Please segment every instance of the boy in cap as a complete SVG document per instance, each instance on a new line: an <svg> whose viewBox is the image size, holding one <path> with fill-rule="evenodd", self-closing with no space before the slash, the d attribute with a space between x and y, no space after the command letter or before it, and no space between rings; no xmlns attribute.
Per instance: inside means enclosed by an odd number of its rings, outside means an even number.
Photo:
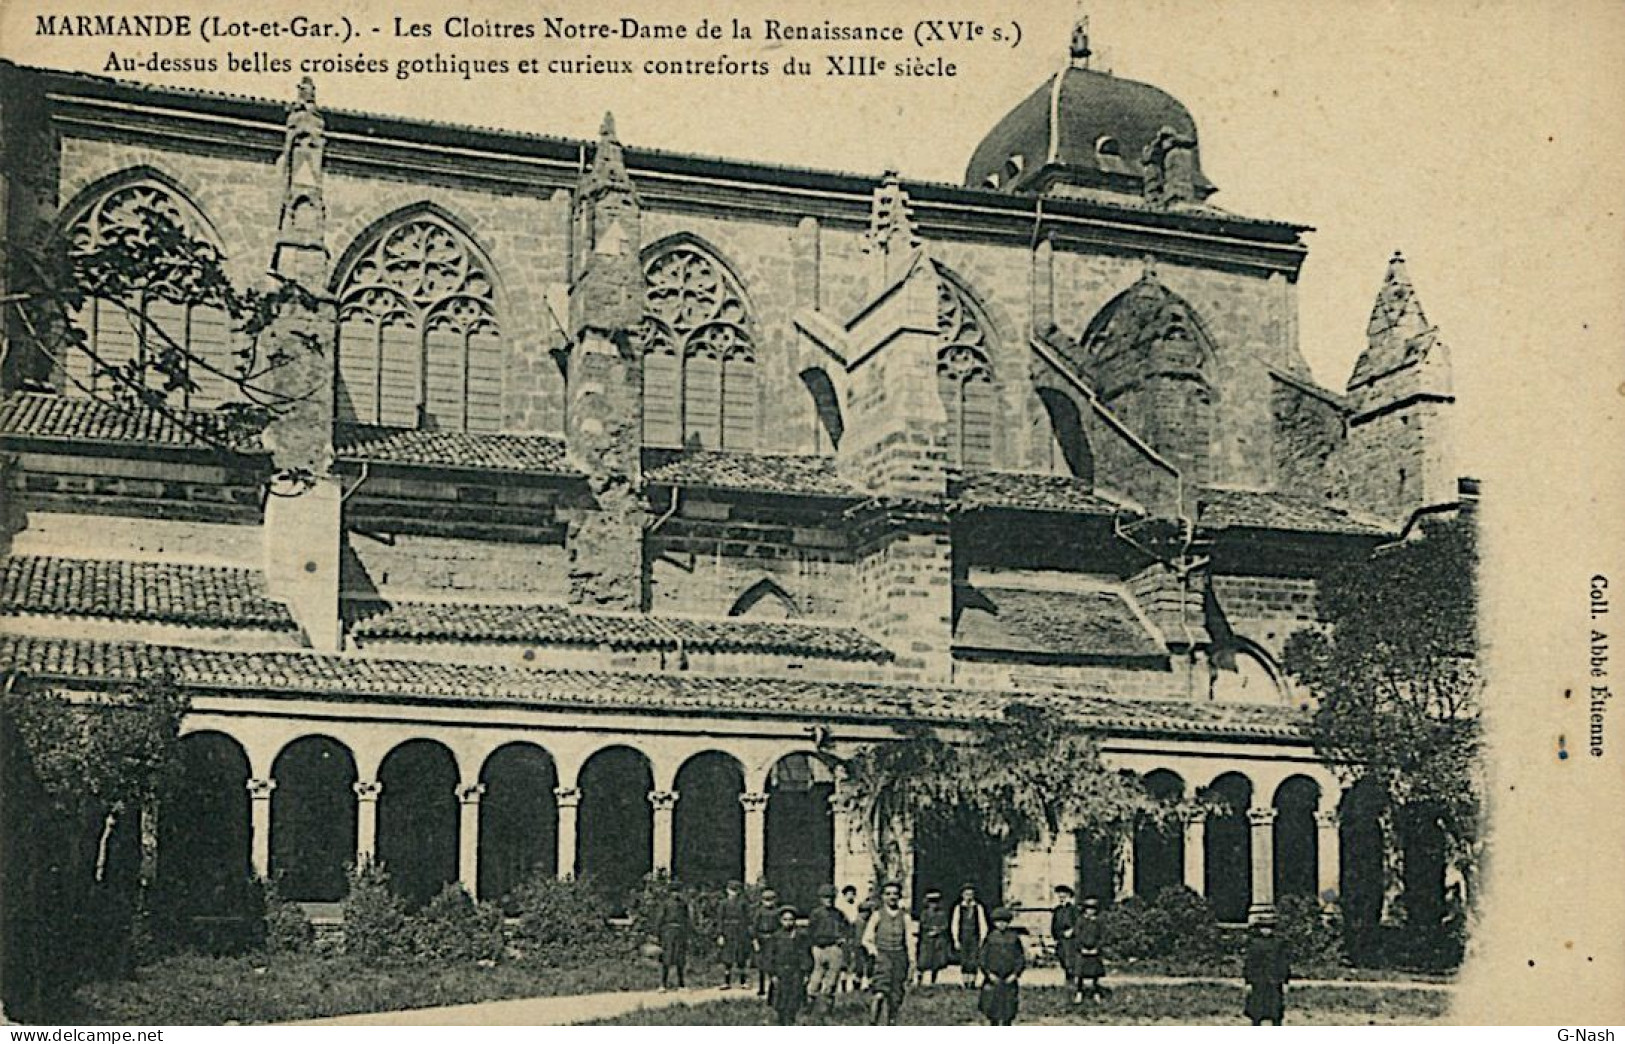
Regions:
<svg viewBox="0 0 1625 1044"><path fill-rule="evenodd" d="M1244 977L1248 989L1243 1013L1257 1026L1269 1021L1278 1026L1283 1024L1285 987L1291 976L1288 956L1282 941L1274 934L1275 918L1273 914L1265 913L1255 916L1244 962Z"/></svg>
<svg viewBox="0 0 1625 1044"><path fill-rule="evenodd" d="M1076 928L1080 919L1080 912L1075 903L1075 891L1070 885L1063 883L1054 888L1056 904L1052 911L1050 929L1056 952L1056 956L1063 972L1065 983L1074 993L1075 1000L1081 999L1081 986L1077 974Z"/></svg>
<svg viewBox="0 0 1625 1044"><path fill-rule="evenodd" d="M985 909L978 900L975 885L967 883L961 888L960 901L954 908L950 926L952 942L958 954L963 988L970 989L976 985L980 947L988 929Z"/></svg>
<svg viewBox="0 0 1625 1044"><path fill-rule="evenodd" d="M881 891L881 906L869 917L862 939L862 947L873 959L871 1024L880 1024L883 1014L887 1025L894 1025L903 1002L910 973L910 954L915 948L915 927L907 911L901 908L902 884L896 880L886 882Z"/></svg>
<svg viewBox="0 0 1625 1044"><path fill-rule="evenodd" d="M819 999L825 999L827 1010L833 1010L834 998L841 975L844 943L850 938L851 925L845 914L835 906L835 890L833 884L821 884L818 889L819 904L809 916L808 933L811 947L812 973L807 986L811 1005L814 1009Z"/></svg>
<svg viewBox="0 0 1625 1044"><path fill-rule="evenodd" d="M661 949L661 993L668 989L674 971L677 988L686 988L686 960L690 936L693 930L693 918L692 909L686 897L677 891L674 883L671 891L664 896L656 915L656 927Z"/></svg>
<svg viewBox="0 0 1625 1044"><path fill-rule="evenodd" d="M740 881L732 880L727 883L725 895L718 907L716 932L724 973L723 990L731 989L736 971L740 988L745 988L747 971L752 952L751 911Z"/></svg>
<svg viewBox="0 0 1625 1044"><path fill-rule="evenodd" d="M1098 899L1091 897L1084 900L1082 913L1077 924L1074 934L1077 989L1074 1002L1080 1002L1086 997L1091 1000L1103 1000L1108 994L1099 981L1105 974L1102 950L1103 938Z"/></svg>
<svg viewBox="0 0 1625 1044"><path fill-rule="evenodd" d="M766 996L769 978L763 953L763 944L779 930L779 907L775 890L766 887L761 894L761 901L755 909L751 924L754 957L758 973L758 996Z"/></svg>
<svg viewBox="0 0 1625 1044"><path fill-rule="evenodd" d="M779 1025L793 1025L807 1000L808 977L814 965L809 935L797 927L797 912L792 906L786 905L776 910L777 929L762 940L759 966L769 982L767 998Z"/></svg>
<svg viewBox="0 0 1625 1044"><path fill-rule="evenodd" d="M935 888L925 893L925 904L919 920L919 938L916 959L918 981L923 985L928 974L932 985L937 982L939 972L950 963L952 949L949 914L942 906L942 893Z"/></svg>
<svg viewBox="0 0 1625 1044"><path fill-rule="evenodd" d="M1011 928L1013 916L1009 907L995 908L992 918L994 926L981 945L981 968L985 975L978 1007L991 1025L1012 1026L1019 1004L1019 977L1027 966L1020 936Z"/></svg>

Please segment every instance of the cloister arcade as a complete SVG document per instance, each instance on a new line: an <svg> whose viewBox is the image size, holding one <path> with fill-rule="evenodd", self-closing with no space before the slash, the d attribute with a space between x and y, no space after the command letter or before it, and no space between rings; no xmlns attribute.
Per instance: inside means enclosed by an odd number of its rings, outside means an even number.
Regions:
<svg viewBox="0 0 1625 1044"><path fill-rule="evenodd" d="M242 718L196 715L183 739L185 786L160 812L160 874L201 913L227 905L250 872L272 877L285 899L333 903L345 894L347 868L367 857L382 862L402 896L416 905L455 881L483 900L498 898L533 873L586 878L621 898L652 870L665 870L684 884L713 887L735 878L772 884L789 902L810 906L819 883L872 885L869 845L840 779L844 740L817 747L808 736L519 730L497 726L435 731L398 722ZM992 900L1041 907L1062 880L1078 884L1083 895L1117 900L1183 884L1209 897L1222 921L1239 921L1283 896L1337 893L1367 909L1381 872L1374 808L1358 791L1340 794L1332 777L1313 758L1240 760L1217 744L1140 746L1107 744L1109 760L1140 773L1153 796L1181 808L1167 823L1145 822L1108 840L1077 831L1036 847L1004 852L967 826L951 836L914 838L912 891L954 890L970 879Z"/></svg>

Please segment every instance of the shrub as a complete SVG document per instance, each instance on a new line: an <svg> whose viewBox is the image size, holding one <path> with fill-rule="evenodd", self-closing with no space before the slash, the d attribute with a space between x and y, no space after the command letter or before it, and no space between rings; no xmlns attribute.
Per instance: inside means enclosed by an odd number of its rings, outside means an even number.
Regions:
<svg viewBox="0 0 1625 1044"><path fill-rule="evenodd" d="M314 926L300 905L282 897L273 882L261 879L258 890L261 898L257 905L262 906L263 944L267 952L275 954L305 953L314 949L315 939Z"/></svg>
<svg viewBox="0 0 1625 1044"><path fill-rule="evenodd" d="M550 964L575 963L594 954L619 953L627 943L609 923L609 909L601 894L586 881L558 879L550 874L538 871L514 888L502 902L503 909L512 920L510 934L515 946L526 958Z"/></svg>
<svg viewBox="0 0 1625 1044"><path fill-rule="evenodd" d="M476 903L459 884L447 884L423 909L408 918L408 932L413 956L418 960L445 963L498 960L503 956L505 948L500 910L492 904Z"/></svg>
<svg viewBox="0 0 1625 1044"><path fill-rule="evenodd" d="M355 868L350 874L349 891L342 903L345 954L372 959L398 957L404 953L409 941L406 936L407 916L404 902L390 887L387 875L381 866L368 861Z"/></svg>
<svg viewBox="0 0 1625 1044"><path fill-rule="evenodd" d="M1103 910L1103 932L1107 956L1125 959L1176 959L1198 961L1211 960L1223 951L1223 942L1214 914L1206 899L1186 887L1169 887L1159 891L1149 899L1131 898Z"/></svg>
<svg viewBox="0 0 1625 1044"><path fill-rule="evenodd" d="M1315 897L1294 895L1282 898L1277 906L1279 934L1287 948L1295 971L1310 968L1326 969L1341 966L1344 956L1341 910L1335 905L1324 911Z"/></svg>

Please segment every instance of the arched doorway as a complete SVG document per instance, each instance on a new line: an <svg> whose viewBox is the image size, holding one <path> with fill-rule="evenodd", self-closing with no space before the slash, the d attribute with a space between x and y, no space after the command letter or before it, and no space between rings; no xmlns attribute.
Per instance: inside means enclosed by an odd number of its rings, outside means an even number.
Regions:
<svg viewBox="0 0 1625 1044"><path fill-rule="evenodd" d="M1252 799L1252 785L1248 778L1238 773L1227 773L1217 778L1206 790L1205 796L1215 807L1208 817L1205 833L1205 893L1216 917L1221 922L1236 923L1245 922L1251 901L1252 887L1249 822L1246 814Z"/></svg>
<svg viewBox="0 0 1625 1044"><path fill-rule="evenodd" d="M1345 923L1351 933L1351 942L1380 923L1384 896L1384 868L1381 818L1385 802L1381 787L1363 779L1345 791L1339 803L1340 900Z"/></svg>
<svg viewBox="0 0 1625 1044"><path fill-rule="evenodd" d="M818 885L834 882L834 825L831 804L835 779L833 766L818 755L798 752L781 758L769 772L765 846L765 879L779 894L781 899L805 911L815 904Z"/></svg>
<svg viewBox="0 0 1625 1044"><path fill-rule="evenodd" d="M445 885L458 880L460 809L456 791L459 781L458 767L450 750L434 740L410 740L392 749L379 768L381 791L378 800L377 854L396 892L412 907L420 906L435 896Z"/></svg>
<svg viewBox="0 0 1625 1044"><path fill-rule="evenodd" d="M653 789L653 777L648 759L638 751L624 746L613 746L595 753L582 767L579 779L581 798L579 810L577 875L593 883L618 911L624 909L629 896L653 867L653 812L648 796Z"/></svg>
<svg viewBox="0 0 1625 1044"><path fill-rule="evenodd" d="M1185 847L1183 825L1176 814L1159 822L1151 817L1143 816L1136 822L1133 886L1133 895L1148 899L1165 888L1180 886L1183 882L1184 854ZM1153 800L1171 810L1181 804L1185 795L1185 783L1177 773L1159 768L1146 775L1143 780L1144 787Z"/></svg>
<svg viewBox="0 0 1625 1044"><path fill-rule="evenodd" d="M737 759L724 753L712 751L698 754L685 761L677 773L675 785L678 797L674 812L673 878L685 886L720 888L729 880L744 880L744 810L739 799L744 790L744 773Z"/></svg>
<svg viewBox="0 0 1625 1044"><path fill-rule="evenodd" d="M1315 814L1319 806L1320 788L1314 780L1301 775L1288 778L1277 788L1273 802L1277 815L1273 830L1274 889L1277 901L1290 896L1313 897L1317 894L1318 865L1318 840Z"/></svg>
<svg viewBox="0 0 1625 1044"><path fill-rule="evenodd" d="M533 743L517 742L500 747L487 758L481 770L481 782L485 788L479 811L478 897L483 900L500 899L527 877L535 873L557 874L557 805L554 791L558 784L555 764L548 752Z"/></svg>
<svg viewBox="0 0 1625 1044"><path fill-rule="evenodd" d="M273 764L272 777L277 784L271 795L271 874L283 899L301 902L337 902L348 891L347 872L356 859L357 821L356 766L349 748L331 737L316 735L295 740L281 751Z"/></svg>
<svg viewBox="0 0 1625 1044"><path fill-rule="evenodd" d="M1076 881L1079 900L1094 899L1106 907L1116 899L1118 870L1117 835L1108 827L1099 829L1080 829L1074 832L1075 845Z"/></svg>
<svg viewBox="0 0 1625 1044"><path fill-rule="evenodd" d="M179 742L180 784L159 806L156 910L186 937L213 948L219 943L210 927L226 919L225 927L240 932L245 926L235 922L248 912L251 848L250 797L247 789L250 767L246 752L234 738L215 730L186 734Z"/></svg>

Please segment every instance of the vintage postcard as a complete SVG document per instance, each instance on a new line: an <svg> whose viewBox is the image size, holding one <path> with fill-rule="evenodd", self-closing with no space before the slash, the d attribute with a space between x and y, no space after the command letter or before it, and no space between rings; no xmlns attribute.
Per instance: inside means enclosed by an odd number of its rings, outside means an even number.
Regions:
<svg viewBox="0 0 1625 1044"><path fill-rule="evenodd" d="M1618 635L1625 629L1625 169L1625 9L1609 2L1300 4L1279 0L812 2L356 0L334 4L3 0L0 31L0 1011L22 1024L766 1025L1542 1024L1587 1042L1625 1021L1625 717Z"/></svg>

